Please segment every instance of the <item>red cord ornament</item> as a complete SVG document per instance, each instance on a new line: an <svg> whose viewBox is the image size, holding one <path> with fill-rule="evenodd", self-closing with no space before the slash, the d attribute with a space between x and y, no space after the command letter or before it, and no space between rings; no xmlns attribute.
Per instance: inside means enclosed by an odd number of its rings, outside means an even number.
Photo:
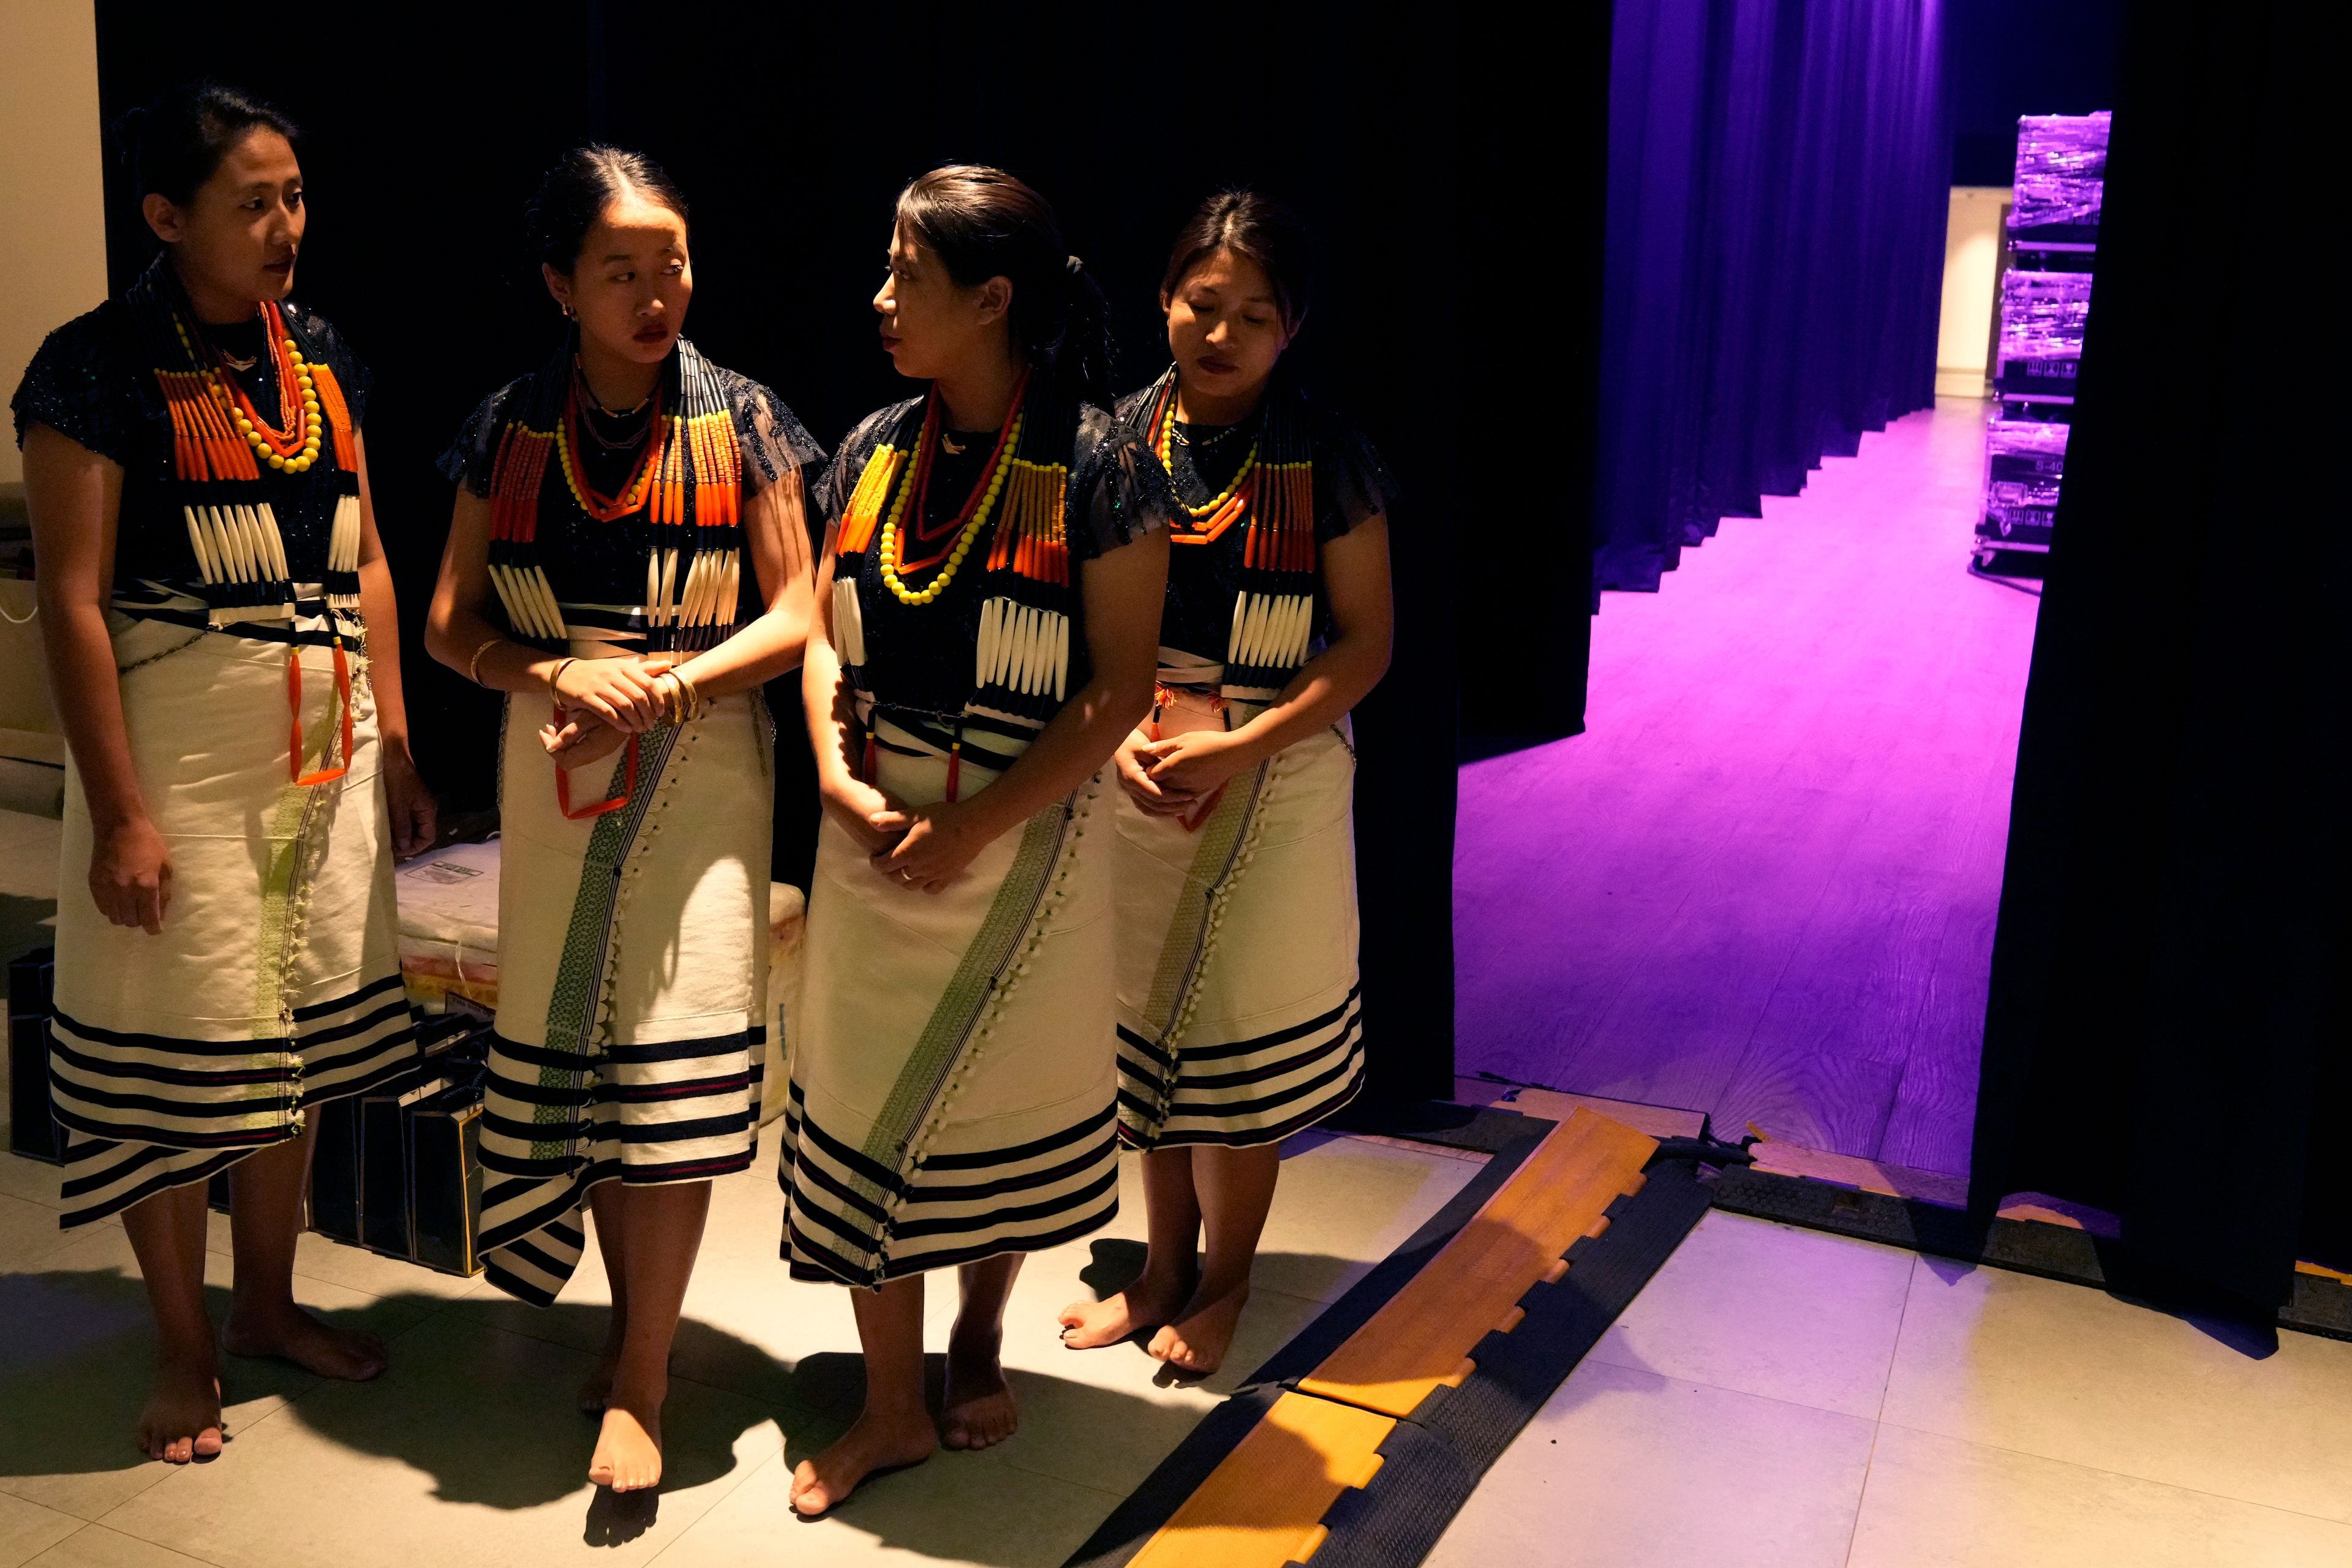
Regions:
<svg viewBox="0 0 2352 1568"><path fill-rule="evenodd" d="M297 787L313 786L341 778L347 773L353 752L354 740L352 693L347 653L339 637L333 642L333 664L341 712L340 725L343 764L303 774L301 765L304 749L301 718L302 683L299 646L289 646L288 685L290 719L289 780Z"/></svg>
<svg viewBox="0 0 2352 1568"><path fill-rule="evenodd" d="M569 770L558 759L555 774L556 793L560 811L566 819L575 821L588 820L614 811L625 805L634 795L637 785L640 753L640 736L633 731L626 740L625 783L619 794L608 799L574 809L572 805L569 784ZM553 721L559 729L563 721L563 710L560 705L553 708Z"/></svg>

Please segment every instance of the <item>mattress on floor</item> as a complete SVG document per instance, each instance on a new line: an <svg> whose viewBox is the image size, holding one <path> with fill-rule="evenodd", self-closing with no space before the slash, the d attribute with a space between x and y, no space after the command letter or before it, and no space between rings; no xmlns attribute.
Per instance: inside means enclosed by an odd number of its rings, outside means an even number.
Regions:
<svg viewBox="0 0 2352 1568"><path fill-rule="evenodd" d="M496 1008L499 845L495 838L481 843L446 845L400 865L395 873L398 952L410 1001L428 1013L445 1012L452 994L488 1010Z"/></svg>
<svg viewBox="0 0 2352 1568"><path fill-rule="evenodd" d="M498 988L499 840L450 845L407 861L395 873L399 957L407 994L425 1013L447 1012L452 995L487 1011L496 1010ZM770 893L770 967L768 991L770 1041L761 1119L763 1125L781 1114L787 1088L791 1016L797 1005L804 905L802 890L789 884L772 883Z"/></svg>

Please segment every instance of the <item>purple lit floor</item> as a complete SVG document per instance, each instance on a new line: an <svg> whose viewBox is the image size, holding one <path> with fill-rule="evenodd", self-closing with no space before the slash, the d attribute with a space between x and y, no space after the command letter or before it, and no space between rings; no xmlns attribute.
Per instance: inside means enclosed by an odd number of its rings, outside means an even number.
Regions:
<svg viewBox="0 0 2352 1568"><path fill-rule="evenodd" d="M1761 520L1729 519L1651 595L1609 594L1594 626L1587 734L1464 767L1455 887L1459 1068L1567 1090L1705 1110L1726 1137L1752 1122L1777 1139L1934 1171L1965 1173L2017 733L2038 600L1967 572L1986 405L1949 399L1863 441L1858 457L1829 459L1801 498L1766 500Z"/></svg>

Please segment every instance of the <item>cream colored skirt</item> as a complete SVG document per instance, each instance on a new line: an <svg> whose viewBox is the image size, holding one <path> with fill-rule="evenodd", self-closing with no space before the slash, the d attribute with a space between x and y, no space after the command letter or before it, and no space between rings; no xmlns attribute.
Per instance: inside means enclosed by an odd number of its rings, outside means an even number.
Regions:
<svg viewBox="0 0 2352 1568"><path fill-rule="evenodd" d="M1354 756L1346 734L1337 727L1307 738L1231 781L1199 822L1148 815L1116 789L1119 1105L1121 1136L1140 1148L1205 1142L1242 1146L1275 1142L1330 1114L1360 1088L1363 1060L1358 981L1358 922L1351 810ZM1223 715L1194 694L1181 691L1160 714L1162 735L1225 725Z"/></svg>
<svg viewBox="0 0 2352 1568"><path fill-rule="evenodd" d="M345 758L334 650L319 640L299 646L303 775L349 763L341 777L308 785L290 782L289 643L115 615L112 627L128 738L142 798L170 852L170 898L160 935L112 924L99 910L87 888L94 834L80 780L68 766L50 1056L54 1106L67 1134L63 1226L100 1220L158 1191L206 1179L249 1153L299 1135L306 1108L376 1086L415 1060L415 1046L395 949L389 820L366 658L347 645L352 746ZM309 616L272 626L324 639L331 623Z"/></svg>
<svg viewBox="0 0 2352 1568"><path fill-rule="evenodd" d="M822 827L812 894L780 1181L788 1197L783 1250L794 1278L867 1286L920 1271L1056 1245L1105 1225L1116 1213L1111 905L1106 804L1099 777L990 845L958 879L938 895L906 888L877 873L863 847L829 817ZM944 799L947 763L935 746L882 720L877 727L879 786L911 805ZM965 761L961 779L974 790L997 775Z"/></svg>

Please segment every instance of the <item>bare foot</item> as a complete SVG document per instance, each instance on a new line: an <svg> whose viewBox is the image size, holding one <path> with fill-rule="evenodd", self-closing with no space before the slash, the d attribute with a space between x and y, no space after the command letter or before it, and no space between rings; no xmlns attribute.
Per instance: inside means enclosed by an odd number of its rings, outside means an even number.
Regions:
<svg viewBox="0 0 2352 1568"><path fill-rule="evenodd" d="M661 1479L663 1463L660 1443L660 1413L666 1392L666 1377L659 1386L645 1389L614 1388L603 1416L599 1437L587 1472L592 1482L618 1493L655 1488Z"/></svg>
<svg viewBox="0 0 2352 1568"><path fill-rule="evenodd" d="M928 1412L919 1407L907 1411L884 1413L868 1405L838 1440L795 1468L788 1500L794 1512L804 1519L817 1518L845 1500L867 1478L924 1462L938 1449L939 1439Z"/></svg>
<svg viewBox="0 0 2352 1568"><path fill-rule="evenodd" d="M1062 1342L1068 1348L1079 1350L1107 1347L1166 1325L1188 1300L1192 1288L1190 1280L1159 1277L1148 1270L1118 1293L1099 1301L1076 1301L1059 1313Z"/></svg>
<svg viewBox="0 0 2352 1568"><path fill-rule="evenodd" d="M993 1328L984 1335L950 1334L941 1414L945 1445L951 1449L982 1449L1013 1436L1018 1424L1018 1410L1000 1362L1002 1330Z"/></svg>
<svg viewBox="0 0 2352 1568"><path fill-rule="evenodd" d="M1246 1281L1219 1295L1196 1294L1178 1318L1155 1334L1147 1348L1149 1353L1188 1377L1202 1378L1213 1374L1221 1366L1236 1331L1239 1316L1250 1292Z"/></svg>
<svg viewBox="0 0 2352 1568"><path fill-rule="evenodd" d="M151 1458L176 1464L210 1458L219 1454L226 1436L218 1383L206 1367L165 1365L159 1368L155 1384L139 1419L137 1440L140 1449Z"/></svg>
<svg viewBox="0 0 2352 1568"><path fill-rule="evenodd" d="M288 1301L275 1308L262 1309L233 1304L222 1334L222 1348L235 1355L281 1359L321 1377L357 1382L373 1379L386 1368L388 1359L383 1341L371 1331L334 1328Z"/></svg>

